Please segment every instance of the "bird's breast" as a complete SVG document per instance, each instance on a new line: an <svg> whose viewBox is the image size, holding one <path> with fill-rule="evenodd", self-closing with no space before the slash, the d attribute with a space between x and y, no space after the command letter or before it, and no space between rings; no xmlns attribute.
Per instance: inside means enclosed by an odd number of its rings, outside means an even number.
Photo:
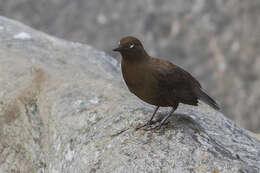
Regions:
<svg viewBox="0 0 260 173"><path fill-rule="evenodd" d="M131 92L135 92L134 93L138 91L144 90L147 84L146 79L146 74L142 72L140 67L137 66L139 65L128 65L126 66L123 62L122 67L122 71L123 77L128 87L131 91Z"/></svg>
<svg viewBox="0 0 260 173"><path fill-rule="evenodd" d="M155 99L156 87L157 85L155 80L154 80L149 72L149 69L145 69L145 67L138 64L125 64L123 61L121 65L122 70L122 74L126 84L130 91L136 95L138 97L144 101L150 104L157 105L153 102L157 99Z"/></svg>

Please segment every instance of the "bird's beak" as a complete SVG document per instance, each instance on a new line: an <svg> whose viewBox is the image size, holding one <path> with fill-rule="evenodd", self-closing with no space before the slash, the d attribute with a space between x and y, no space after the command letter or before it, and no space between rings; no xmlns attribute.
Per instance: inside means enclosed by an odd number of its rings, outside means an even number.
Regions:
<svg viewBox="0 0 260 173"><path fill-rule="evenodd" d="M120 52L123 48L121 45L120 46L114 49L113 50L113 51L117 51Z"/></svg>

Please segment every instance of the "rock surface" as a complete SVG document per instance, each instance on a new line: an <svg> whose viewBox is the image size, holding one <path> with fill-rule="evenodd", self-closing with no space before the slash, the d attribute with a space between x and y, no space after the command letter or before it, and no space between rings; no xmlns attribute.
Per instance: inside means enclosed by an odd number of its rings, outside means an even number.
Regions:
<svg viewBox="0 0 260 173"><path fill-rule="evenodd" d="M48 172L52 173L65 172L119 172L169 172L184 173L197 172L202 173L206 172L215 173L221 172L226 173L258 173L260 169L260 142L219 113L202 104L198 107L181 105L176 112L175 116L171 118L169 123L160 130L155 132L147 131L135 131L134 128L140 123L144 123L150 116L153 110L129 93L122 81L118 63L111 57L88 46L77 43L73 43L52 37L4 17L0 17L0 139L0 172L19 172L23 173L34 172ZM168 110L162 109L159 114L160 118L166 114Z"/></svg>
<svg viewBox="0 0 260 173"><path fill-rule="evenodd" d="M74 41L78 41L92 45L113 55L111 50L118 40L125 35L136 35L144 41L145 46L152 55L167 58L182 66L196 76L202 83L205 89L221 103L226 116L234 120L239 124L248 129L260 134L260 108L259 104L260 100L260 92L259 88L260 84L260 22L259 18L260 14L260 0L254 0L247 1L237 0L230 0L226 1L222 0L143 0L79 0L75 1L61 0L0 0L0 14L23 22L35 28L59 37Z"/></svg>

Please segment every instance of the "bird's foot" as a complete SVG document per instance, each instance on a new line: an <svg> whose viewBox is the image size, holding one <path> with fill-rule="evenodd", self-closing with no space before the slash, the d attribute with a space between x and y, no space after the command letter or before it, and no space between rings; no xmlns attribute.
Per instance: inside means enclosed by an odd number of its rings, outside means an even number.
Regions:
<svg viewBox="0 0 260 173"><path fill-rule="evenodd" d="M135 128L136 131L142 129L144 129L144 131L147 127L152 125L156 123L158 121L148 121L147 123L140 125Z"/></svg>
<svg viewBox="0 0 260 173"><path fill-rule="evenodd" d="M167 123L161 122L161 120L159 119L155 121L149 121L146 123L142 125L136 127L135 129L136 131L140 129L142 129L146 131L155 130L159 130L162 126L163 125Z"/></svg>
<svg viewBox="0 0 260 173"><path fill-rule="evenodd" d="M160 130L163 125L167 124L169 123L165 122L167 123L163 122L164 123L160 122L154 125L151 125L143 130L147 131L156 130Z"/></svg>
<svg viewBox="0 0 260 173"><path fill-rule="evenodd" d="M157 123L157 124L152 126L151 124L149 127L143 129L146 131L157 130L159 130L161 128L163 124L159 123Z"/></svg>

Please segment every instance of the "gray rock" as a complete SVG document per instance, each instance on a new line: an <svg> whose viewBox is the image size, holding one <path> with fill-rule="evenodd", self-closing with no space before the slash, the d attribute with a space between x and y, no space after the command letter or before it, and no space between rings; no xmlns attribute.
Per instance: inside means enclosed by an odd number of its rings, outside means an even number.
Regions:
<svg viewBox="0 0 260 173"><path fill-rule="evenodd" d="M240 125L252 131L260 133L260 109L259 105L260 95L260 90L258 89L260 85L260 38L260 22L259 18L260 14L260 0L243 1L239 0L230 0L226 1L222 0L146 0L142 1L138 0L79 0L75 1L61 0L0 0L0 11L2 15L21 21L35 28L59 37L74 41L78 41L92 45L115 56L111 50L122 36L129 35L135 35L144 41L144 45L152 55L167 58L182 66L196 76L202 83L205 89L221 103L226 116L234 120Z"/></svg>
<svg viewBox="0 0 260 173"><path fill-rule="evenodd" d="M216 173L220 172L229 173L258 173L260 169L260 141L248 135L247 131L238 127L231 121L226 118L222 114L211 109L206 105L202 104L198 107L182 105L178 108L175 115L170 119L169 123L160 130L155 132L147 131L135 131L134 129L139 123L143 123L150 117L153 110L130 93L122 81L118 63L111 57L86 45L64 41L34 30L15 21L0 16L0 139L0 172L19 172L23 173L34 172L48 172L52 173L63 172L168 172L184 173L197 172L203 173L207 172ZM162 117L167 113L167 109L161 109L158 116Z"/></svg>

